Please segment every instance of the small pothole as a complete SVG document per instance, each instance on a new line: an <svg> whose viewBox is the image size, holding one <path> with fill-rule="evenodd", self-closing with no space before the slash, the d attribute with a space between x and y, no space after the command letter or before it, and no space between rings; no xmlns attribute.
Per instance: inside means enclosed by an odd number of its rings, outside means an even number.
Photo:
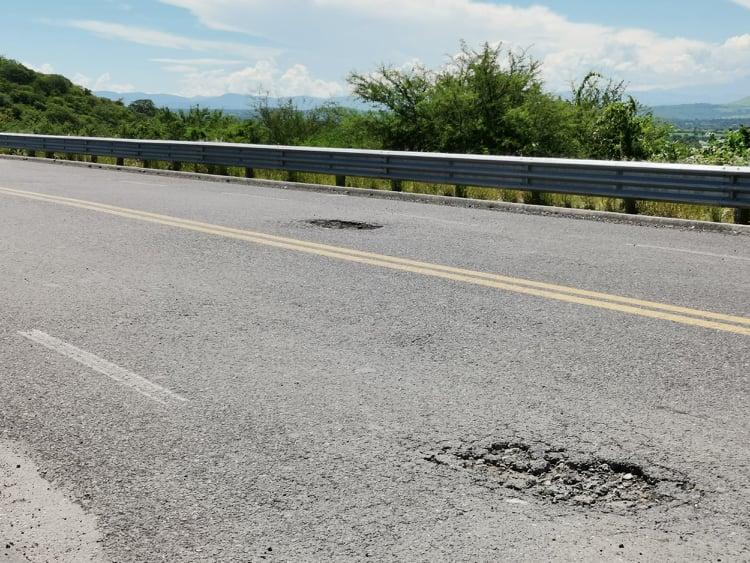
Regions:
<svg viewBox="0 0 750 563"><path fill-rule="evenodd" d="M324 228L342 230L346 229L355 230L373 230L382 228L384 225L362 222L351 221L332 219L312 219L305 222L311 225Z"/></svg>
<svg viewBox="0 0 750 563"><path fill-rule="evenodd" d="M567 503L585 507L614 510L629 510L650 508L659 505L678 505L699 500L700 494L691 483L677 475L651 475L642 467L634 464L594 457L574 459L563 449L529 445L519 442L495 442L461 448L444 447L440 452L424 457L427 461L463 470L471 471L518 493L532 495L553 503Z"/></svg>

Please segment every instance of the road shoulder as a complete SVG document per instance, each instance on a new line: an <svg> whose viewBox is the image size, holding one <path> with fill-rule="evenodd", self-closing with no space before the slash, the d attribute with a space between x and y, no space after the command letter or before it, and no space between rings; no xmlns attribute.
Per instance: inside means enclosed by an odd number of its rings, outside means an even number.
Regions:
<svg viewBox="0 0 750 563"><path fill-rule="evenodd" d="M41 476L37 467L17 444L0 440L0 556L0 562L37 561L105 561L94 516L85 513L81 507L74 503Z"/></svg>

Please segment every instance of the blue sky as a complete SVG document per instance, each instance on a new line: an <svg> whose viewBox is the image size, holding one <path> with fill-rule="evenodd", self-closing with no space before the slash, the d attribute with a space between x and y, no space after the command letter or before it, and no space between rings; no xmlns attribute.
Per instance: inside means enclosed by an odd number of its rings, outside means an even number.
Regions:
<svg viewBox="0 0 750 563"><path fill-rule="evenodd" d="M463 38L471 45L500 41L515 48L526 48L544 63L544 78L550 88L561 92L591 69L625 81L647 103L735 100L750 95L750 0L634 0L624 1L560 0L515 1L441 0L90 0L63 3L58 0L39 0L17 4L0 19L0 53L44 71L59 72L92 89L211 96L223 93L326 96L347 94L345 76L352 70L369 71L382 62L405 67L419 63L434 67L444 63Z"/></svg>

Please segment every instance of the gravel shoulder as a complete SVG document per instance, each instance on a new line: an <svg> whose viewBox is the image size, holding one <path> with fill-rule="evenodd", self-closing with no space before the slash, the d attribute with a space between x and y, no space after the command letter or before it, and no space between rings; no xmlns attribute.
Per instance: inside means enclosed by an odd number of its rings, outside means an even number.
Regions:
<svg viewBox="0 0 750 563"><path fill-rule="evenodd" d="M2 540L0 562L45 561L104 561L95 517L85 513L80 506L72 502L60 491L42 477L32 460L22 453L16 444L0 440L0 539Z"/></svg>

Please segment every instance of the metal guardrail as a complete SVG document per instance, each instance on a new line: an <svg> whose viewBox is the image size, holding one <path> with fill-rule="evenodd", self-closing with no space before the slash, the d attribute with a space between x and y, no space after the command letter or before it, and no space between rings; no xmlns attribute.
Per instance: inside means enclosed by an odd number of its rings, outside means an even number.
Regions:
<svg viewBox="0 0 750 563"><path fill-rule="evenodd" d="M251 177L253 169L269 169L337 175L337 184L348 175L392 180L396 186L406 180L443 184L513 189L642 200L711 205L738 209L737 216L747 217L750 206L750 167L714 166L490 156L277 146L224 143L115 139L0 133L0 148L45 152L49 157L56 152L116 158L121 164L124 158L179 163L195 163L245 167Z"/></svg>

